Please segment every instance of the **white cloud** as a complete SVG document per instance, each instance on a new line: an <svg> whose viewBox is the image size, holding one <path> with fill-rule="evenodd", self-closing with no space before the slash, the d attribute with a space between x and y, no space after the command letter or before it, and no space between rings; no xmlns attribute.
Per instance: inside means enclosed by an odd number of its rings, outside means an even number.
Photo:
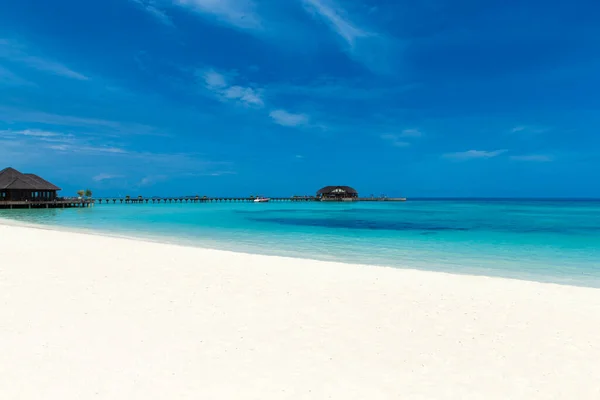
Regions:
<svg viewBox="0 0 600 400"><path fill-rule="evenodd" d="M251 30L261 29L261 24L260 19L256 11L256 4L251 0L172 0L175 4L203 14L214 17L219 21L237 28Z"/></svg>
<svg viewBox="0 0 600 400"><path fill-rule="evenodd" d="M138 186L150 186L165 180L168 178L166 175L152 175L142 178L138 184Z"/></svg>
<svg viewBox="0 0 600 400"><path fill-rule="evenodd" d="M129 154L129 152L123 148L104 145L99 146L93 145L92 140L97 142L103 139L97 137L93 138L87 134L83 134L78 137L74 135L35 129L27 129L25 130L10 130L0 131L0 137L5 137L26 146L34 146L60 152L95 154Z"/></svg>
<svg viewBox="0 0 600 400"><path fill-rule="evenodd" d="M34 84L18 76L9 70L1 66L0 67L0 85L21 86L34 86Z"/></svg>
<svg viewBox="0 0 600 400"><path fill-rule="evenodd" d="M198 175L203 176L210 176L214 177L230 175L235 175L238 173L234 171L214 171L216 172L201 174Z"/></svg>
<svg viewBox="0 0 600 400"><path fill-rule="evenodd" d="M54 132L34 129L25 129L27 130L15 131L11 131L11 133L18 135L37 137L44 138L50 138L63 136L63 134Z"/></svg>
<svg viewBox="0 0 600 400"><path fill-rule="evenodd" d="M63 152L85 153L96 154L128 154L127 150L121 148L105 146L90 146L86 145L66 144L59 144L55 145L46 146L50 149Z"/></svg>
<svg viewBox="0 0 600 400"><path fill-rule="evenodd" d="M70 69L65 66L55 62L36 57L31 56L27 56L19 60L31 67L38 70L48 72L57 75L78 80L88 80L89 78L81 74Z"/></svg>
<svg viewBox="0 0 600 400"><path fill-rule="evenodd" d="M66 165L77 170L89 169L94 162L91 158L115 167L139 177L151 175L152 171L179 175L193 171L198 174L208 175L217 173L221 175L235 173L232 162L209 160L196 153L157 153L146 151L131 151L124 147L106 141L106 138L87 134L77 135L43 131L34 129L18 131L0 130L0 160L8 165L26 162L56 168L58 164ZM110 179L107 175L117 178L119 176L105 173L98 174L98 171L88 171L89 176L98 181ZM148 178L146 184L152 178Z"/></svg>
<svg viewBox="0 0 600 400"><path fill-rule="evenodd" d="M417 138L422 136L422 132L417 129L404 129L401 133L393 134L385 134L381 135L381 138L386 141L397 147L407 147L412 144L405 139Z"/></svg>
<svg viewBox="0 0 600 400"><path fill-rule="evenodd" d="M550 130L550 128L541 126L519 125L510 129L510 133L515 134L539 134L544 133Z"/></svg>
<svg viewBox="0 0 600 400"><path fill-rule="evenodd" d="M47 146L49 149L59 151L68 151L70 147L70 146L63 144L59 144L61 145L53 145Z"/></svg>
<svg viewBox="0 0 600 400"><path fill-rule="evenodd" d="M400 135L401 137L412 138L422 137L423 135L421 131L417 129L406 129L402 131Z"/></svg>
<svg viewBox="0 0 600 400"><path fill-rule="evenodd" d="M265 108L265 102L263 99L263 89L240 85L232 82L236 77L231 75L226 75L213 69L198 70L196 74L204 87L218 98L221 102L228 102L256 109L261 109ZM309 117L305 114L293 113L280 109L271 109L269 115L274 123L284 126L309 126ZM323 125L314 124L310 127L324 129Z"/></svg>
<svg viewBox="0 0 600 400"><path fill-rule="evenodd" d="M536 154L530 154L532 155L527 155L511 156L510 159L515 161L532 162L549 162L554 161L554 157L550 155Z"/></svg>
<svg viewBox="0 0 600 400"><path fill-rule="evenodd" d="M397 70L392 66L400 50L399 45L385 36L358 26L343 8L333 0L301 0L305 8L314 18L324 22L335 34L341 38L350 57L356 61L361 63L374 72L385 73L392 73Z"/></svg>
<svg viewBox="0 0 600 400"><path fill-rule="evenodd" d="M337 6L331 0L302 0L306 8L315 15L323 20L340 36L345 40L350 47L354 47L357 39L358 38L369 36L369 33L354 25L348 18L344 16L345 13L343 9Z"/></svg>
<svg viewBox="0 0 600 400"><path fill-rule="evenodd" d="M35 144L39 146L43 145L49 148L47 143L53 143L53 146L65 146L69 144L74 144L78 142L74 135L42 130L36 129L27 129L23 130L6 130L0 131L0 136L18 143L26 143Z"/></svg>
<svg viewBox="0 0 600 400"><path fill-rule="evenodd" d="M404 137L400 134L383 134L385 135L381 135L381 138L394 146L399 147L406 147L410 146L410 143L400 138Z"/></svg>
<svg viewBox="0 0 600 400"><path fill-rule="evenodd" d="M164 24L169 26L173 26L173 23L167 14L162 10L158 6L157 2L153 0L131 0L137 4L154 17L160 22Z"/></svg>
<svg viewBox="0 0 600 400"><path fill-rule="evenodd" d="M242 105L260 108L264 107L264 103L260 90L254 88L237 85L230 85L227 78L224 74L217 72L213 69L209 69L200 74L204 82L204 86L209 90L217 95L220 100L225 101L233 101Z"/></svg>
<svg viewBox="0 0 600 400"><path fill-rule="evenodd" d="M229 99L236 99L245 104L254 106L263 107L264 103L260 95L254 89L246 87L237 86L233 86L224 91L224 96Z"/></svg>
<svg viewBox="0 0 600 400"><path fill-rule="evenodd" d="M119 175L103 173L100 173L92 178L93 181L97 182L101 182L106 180L110 180L114 179L123 178L123 175Z"/></svg>
<svg viewBox="0 0 600 400"><path fill-rule="evenodd" d="M166 136L156 131L152 126L141 124L107 120L47 113L42 111L23 110L15 108L0 106L0 120L7 122L26 122L40 124L62 126L87 127L96 129L99 128L106 128L112 130L118 131L119 135L127 134L132 135L141 135Z"/></svg>
<svg viewBox="0 0 600 400"><path fill-rule="evenodd" d="M509 150L482 151L484 150L471 150L463 152L448 153L443 155L443 157L448 159L462 161L462 160L483 159L488 159L496 157L501 155L507 152Z"/></svg>
<svg viewBox="0 0 600 400"><path fill-rule="evenodd" d="M296 114L288 112L284 110L273 110L269 114L273 121L279 125L292 127L297 126L304 125L308 124L309 120L308 116L304 114Z"/></svg>
<svg viewBox="0 0 600 400"><path fill-rule="evenodd" d="M214 90L221 89L227 87L227 81L224 75L213 70L208 70L203 73L203 77L207 88Z"/></svg>
<svg viewBox="0 0 600 400"><path fill-rule="evenodd" d="M69 68L64 65L52 60L30 55L24 51L24 47L12 41L4 39L5 40L0 40L0 57L14 62L22 64L30 68L68 78L79 80L88 80L88 77Z"/></svg>

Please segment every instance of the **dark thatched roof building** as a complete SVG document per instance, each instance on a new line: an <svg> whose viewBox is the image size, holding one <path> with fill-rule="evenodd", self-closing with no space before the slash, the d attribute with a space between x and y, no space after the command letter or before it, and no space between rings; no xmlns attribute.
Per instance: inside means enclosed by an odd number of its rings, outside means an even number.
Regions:
<svg viewBox="0 0 600 400"><path fill-rule="evenodd" d="M317 198L320 198L322 200L354 200L358 198L358 192L354 189L348 186L327 186L317 191Z"/></svg>
<svg viewBox="0 0 600 400"><path fill-rule="evenodd" d="M6 168L0 172L0 201L50 201L56 199L57 193L61 189L55 185L34 174L24 174L12 168Z"/></svg>

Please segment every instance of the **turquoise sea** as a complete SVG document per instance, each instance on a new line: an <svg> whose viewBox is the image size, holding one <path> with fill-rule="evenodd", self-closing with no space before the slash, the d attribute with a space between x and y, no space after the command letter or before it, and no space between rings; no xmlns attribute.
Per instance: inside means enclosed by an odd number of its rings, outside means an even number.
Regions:
<svg viewBox="0 0 600 400"><path fill-rule="evenodd" d="M220 249L271 255L277 255L458 273L495 276L596 287L600 287L600 201L500 200L412 200L402 203L232 203L99 205L86 209L0 210L0 217L25 222L77 229Z"/></svg>

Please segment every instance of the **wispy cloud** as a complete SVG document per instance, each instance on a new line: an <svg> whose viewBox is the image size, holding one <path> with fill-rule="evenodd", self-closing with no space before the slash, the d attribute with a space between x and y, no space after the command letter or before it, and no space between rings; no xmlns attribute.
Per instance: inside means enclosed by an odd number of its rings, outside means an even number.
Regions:
<svg viewBox="0 0 600 400"><path fill-rule="evenodd" d="M535 126L523 125L519 125L514 127L508 132L515 134L538 134L546 132L550 130L549 128L545 127Z"/></svg>
<svg viewBox="0 0 600 400"><path fill-rule="evenodd" d="M200 174L200 175L216 177L223 176L231 175L235 175L238 173L235 171L216 171L210 173Z"/></svg>
<svg viewBox="0 0 600 400"><path fill-rule="evenodd" d="M15 86L34 86L34 84L20 77L4 67L0 66L0 85Z"/></svg>
<svg viewBox="0 0 600 400"><path fill-rule="evenodd" d="M515 161L532 162L550 162L554 161L554 157L552 155L536 154L532 154L530 155L519 155L511 156L510 159Z"/></svg>
<svg viewBox="0 0 600 400"><path fill-rule="evenodd" d="M400 133L400 137L409 138L418 138L423 136L423 134L420 130L416 129L405 129Z"/></svg>
<svg viewBox="0 0 600 400"><path fill-rule="evenodd" d="M9 107L4 107L0 106L0 120L7 122L22 122L56 126L87 127L96 129L103 128L118 131L120 135L126 134L131 135L167 136L150 126L141 124L92 118L55 114L32 110L25 110Z"/></svg>
<svg viewBox="0 0 600 400"><path fill-rule="evenodd" d="M324 0L302 0L307 10L317 17L321 18L325 22L342 38L343 38L350 47L354 47L357 38L365 37L370 35L366 31L354 25L348 18L344 10L332 1Z"/></svg>
<svg viewBox="0 0 600 400"><path fill-rule="evenodd" d="M344 42L348 53L356 60L362 63L372 70L382 72L388 72L388 41L384 36L361 27L356 23L352 21L351 16L334 0L301 0L305 8L313 17L326 23L332 31L338 35Z"/></svg>
<svg viewBox="0 0 600 400"><path fill-rule="evenodd" d="M138 182L138 186L142 187L145 186L151 186L157 183L164 181L168 178L168 176L163 174L158 174L160 175L150 175L143 178Z"/></svg>
<svg viewBox="0 0 600 400"><path fill-rule="evenodd" d="M310 119L308 115L301 113L293 113L279 108L275 105L267 105L263 99L264 89L247 86L243 86L239 84L232 84L231 81L235 80L235 77L219 72L214 69L205 69L197 72L197 76L199 77L204 88L214 95L222 102L232 103L259 110L266 108L272 121L276 124L288 127L296 127L303 126L324 129L322 125L310 123Z"/></svg>
<svg viewBox="0 0 600 400"><path fill-rule="evenodd" d="M58 146L65 149L68 144L75 144L79 141L73 135L56 132L34 129L27 129L25 130L4 130L0 131L0 138L5 138L13 141L17 143L30 144L34 144L40 148L49 148L49 146Z"/></svg>
<svg viewBox="0 0 600 400"><path fill-rule="evenodd" d="M171 19L159 6L155 0L130 0L140 6L144 10L150 14L160 22L164 24L169 26L173 26L173 23Z"/></svg>
<svg viewBox="0 0 600 400"><path fill-rule="evenodd" d="M207 89L216 94L219 99L223 101L232 101L245 106L250 106L260 108L264 107L264 102L259 89L237 85L230 85L226 76L214 70L210 69L201 73L204 85Z"/></svg>
<svg viewBox="0 0 600 400"><path fill-rule="evenodd" d="M219 91L224 89L228 86L227 81L224 75L213 70L210 69L203 72L203 76L206 87L210 89L215 91Z"/></svg>
<svg viewBox="0 0 600 400"><path fill-rule="evenodd" d="M34 129L27 129L25 130L8 130L0 131L0 136L17 141L25 144L43 148L58 152L97 154L127 154L128 151L120 147L104 145L95 145L94 142L102 142L102 138L97 138L87 135L81 135L78 137L72 134Z"/></svg>
<svg viewBox="0 0 600 400"><path fill-rule="evenodd" d="M406 129L399 133L390 133L381 135L381 139L382 139L397 147L407 147L411 145L411 144L408 140L422 137L423 135L421 131L417 129Z"/></svg>
<svg viewBox="0 0 600 400"><path fill-rule="evenodd" d="M64 65L52 60L28 54L24 46L16 42L5 39L0 39L0 58L6 59L12 62L19 63L33 69L68 78L85 81L89 79L88 77L69 68Z"/></svg>
<svg viewBox="0 0 600 400"><path fill-rule="evenodd" d="M410 142L406 141L407 140L402 140L402 136L398 134L383 134L380 138L388 142L392 145L396 147L406 147L410 146Z"/></svg>
<svg viewBox="0 0 600 400"><path fill-rule="evenodd" d="M303 114L297 114L291 113L287 111L279 109L271 111L269 115L275 123L284 126L293 127L305 125L309 124L309 119L307 115Z"/></svg>
<svg viewBox="0 0 600 400"><path fill-rule="evenodd" d="M261 21L256 11L256 5L254 1L250 0L172 0L174 4L213 18L220 22L240 29L251 30L261 30Z"/></svg>
<svg viewBox="0 0 600 400"><path fill-rule="evenodd" d="M259 93L254 89L247 87L236 86L232 86L223 91L223 96L228 99L236 100L242 103L247 105L251 105L259 107L263 107L264 103Z"/></svg>
<svg viewBox="0 0 600 400"><path fill-rule="evenodd" d="M27 130L13 131L10 132L16 135L28 136L44 138L54 138L64 136L60 133L54 132L35 129L25 129Z"/></svg>
<svg viewBox="0 0 600 400"><path fill-rule="evenodd" d="M100 173L92 178L92 180L96 182L100 182L110 180L122 178L125 176L121 175L104 173Z"/></svg>
<svg viewBox="0 0 600 400"><path fill-rule="evenodd" d="M463 152L446 153L442 156L447 159L460 161L478 159L490 159L501 155L509 151L504 149L502 150L489 151L479 150L471 150Z"/></svg>
<svg viewBox="0 0 600 400"><path fill-rule="evenodd" d="M128 151L124 149L116 147L104 146L93 146L70 144L56 144L47 146L48 149L64 152L76 153L99 154L128 154Z"/></svg>
<svg viewBox="0 0 600 400"><path fill-rule="evenodd" d="M55 169L57 164L68 165L71 169L74 165L80 168L87 168L92 165L98 166L103 165L128 171L128 175L140 177L149 175L149 171L159 171L168 174L181 174L194 171L199 174L209 175L217 173L222 175L235 173L232 162L207 159L204 155L193 153L184 153L180 152L164 153L134 149L119 143L106 142L106 138L90 135L78 135L38 130L23 130L19 131L3 130L0 134L0 160L9 164L21 163L27 161L32 164L46 166L49 162ZM91 179L98 182L110 179L109 175L116 180L118 174L90 172Z"/></svg>

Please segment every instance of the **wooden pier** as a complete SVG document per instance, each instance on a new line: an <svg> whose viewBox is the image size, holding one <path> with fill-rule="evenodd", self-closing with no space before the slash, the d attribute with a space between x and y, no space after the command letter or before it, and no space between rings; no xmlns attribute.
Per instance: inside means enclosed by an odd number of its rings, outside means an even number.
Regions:
<svg viewBox="0 0 600 400"><path fill-rule="evenodd" d="M207 203L238 202L242 203L247 202L254 202L255 198L253 197L163 197L156 197L148 198L138 197L136 198L96 198L92 200L94 203L101 204L148 204L197 203ZM276 197L274 198L269 198L269 202L304 202L319 201L315 198L311 197Z"/></svg>
<svg viewBox="0 0 600 400"><path fill-rule="evenodd" d="M156 197L148 198L139 197L135 198L118 198L112 197L110 198L78 199L78 198L67 199L61 198L50 201L0 201L0 209L19 209L62 208L84 208L99 204L107 205L114 204L182 204L205 203L249 203L254 202L255 197L199 197L195 198L185 197L170 197L160 198ZM406 198L358 198L351 200L346 199L342 200L322 199L314 197L276 197L268 199L271 202L329 202L397 202L406 201Z"/></svg>
<svg viewBox="0 0 600 400"><path fill-rule="evenodd" d="M47 209L52 208L81 208L88 207L94 204L94 200L88 199L55 199L57 200L45 201L0 201L0 209L36 209L43 208Z"/></svg>
<svg viewBox="0 0 600 400"><path fill-rule="evenodd" d="M255 197L166 197L162 198L156 197L148 198L139 197L135 198L96 198L90 201L99 204L170 204L177 203L181 204L188 203L221 203L225 202L232 203L243 203L254 202ZM325 200L315 197L275 197L269 198L269 202L319 202L323 201L330 202L339 202L343 200ZM399 202L406 201L406 198L358 198L350 201L389 202Z"/></svg>

